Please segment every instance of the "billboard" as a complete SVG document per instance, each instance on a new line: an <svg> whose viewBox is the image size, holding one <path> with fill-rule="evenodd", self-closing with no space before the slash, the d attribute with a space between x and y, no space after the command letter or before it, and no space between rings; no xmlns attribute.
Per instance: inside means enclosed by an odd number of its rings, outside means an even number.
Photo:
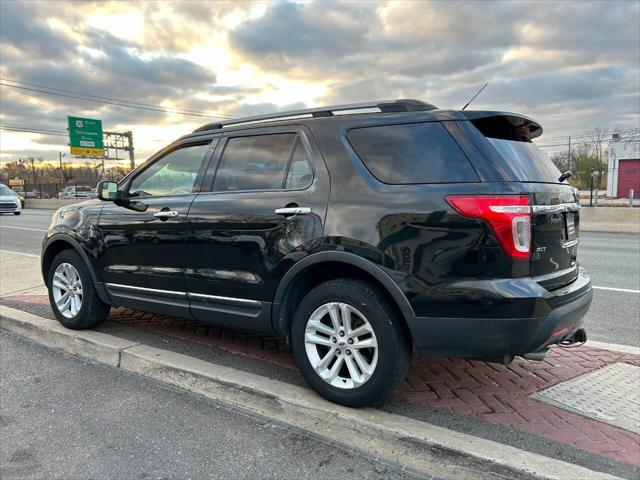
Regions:
<svg viewBox="0 0 640 480"><path fill-rule="evenodd" d="M96 157L104 157L103 133L101 120L68 116L68 123L70 153L73 155L78 155Z"/></svg>

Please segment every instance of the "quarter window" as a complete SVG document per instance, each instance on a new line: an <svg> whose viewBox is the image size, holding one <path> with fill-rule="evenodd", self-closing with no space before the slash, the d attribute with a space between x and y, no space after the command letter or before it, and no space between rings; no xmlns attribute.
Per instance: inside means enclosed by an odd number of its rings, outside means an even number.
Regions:
<svg viewBox="0 0 640 480"><path fill-rule="evenodd" d="M389 184L450 183L459 182L478 182L479 180L472 166L461 149L440 121L419 123L368 127L352 129L347 134L347 139L368 170L380 181Z"/></svg>
<svg viewBox="0 0 640 480"><path fill-rule="evenodd" d="M311 184L313 177L311 167L309 163L308 157L301 140L299 137L296 141L296 145L294 150L285 185L286 189L300 190L306 188Z"/></svg>
<svg viewBox="0 0 640 480"><path fill-rule="evenodd" d="M297 163L295 171L288 169L293 151L294 143L297 139L297 135L293 133L254 136L236 137L229 138L222 154L219 167L214 180L213 191L235 191L280 189L285 188L285 176L286 174L286 184L300 182L304 176L303 167Z"/></svg>
<svg viewBox="0 0 640 480"><path fill-rule="evenodd" d="M198 173L201 167L202 162L209 145L205 144L180 148L159 159L133 179L129 187L130 196L155 196L176 195L192 193Z"/></svg>

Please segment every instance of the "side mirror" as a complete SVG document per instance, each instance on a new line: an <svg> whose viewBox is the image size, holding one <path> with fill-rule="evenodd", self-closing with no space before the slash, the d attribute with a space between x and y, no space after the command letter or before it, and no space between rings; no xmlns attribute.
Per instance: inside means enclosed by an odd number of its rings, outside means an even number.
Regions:
<svg viewBox="0 0 640 480"><path fill-rule="evenodd" d="M100 200L107 201L115 201L117 197L118 191L118 183L111 181L99 181L97 187L97 196Z"/></svg>

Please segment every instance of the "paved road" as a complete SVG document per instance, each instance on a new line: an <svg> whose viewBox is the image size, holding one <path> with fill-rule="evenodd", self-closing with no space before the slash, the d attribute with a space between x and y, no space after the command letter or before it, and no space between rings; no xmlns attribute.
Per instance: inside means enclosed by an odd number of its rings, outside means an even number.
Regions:
<svg viewBox="0 0 640 480"><path fill-rule="evenodd" d="M54 210L25 209L19 217L12 214L0 214L0 248L21 253L40 254L43 236L49 226Z"/></svg>
<svg viewBox="0 0 640 480"><path fill-rule="evenodd" d="M594 302L585 322L590 338L600 341L636 346L640 345L640 292L640 242L637 236L629 234L620 234L581 232L581 242L579 252L579 260L592 276L594 286L599 288L594 291ZM26 209L21 216L6 215L0 216L0 249L35 254L39 254L43 235L50 221L53 210Z"/></svg>
<svg viewBox="0 0 640 480"><path fill-rule="evenodd" d="M279 479L335 478L390 479L419 478L389 466L284 429L266 421L260 421L188 393L166 388L154 382L113 369L79 361L0 332L0 390L3 394L0 409L0 479L93 478L149 479L153 478L230 479L244 478Z"/></svg>

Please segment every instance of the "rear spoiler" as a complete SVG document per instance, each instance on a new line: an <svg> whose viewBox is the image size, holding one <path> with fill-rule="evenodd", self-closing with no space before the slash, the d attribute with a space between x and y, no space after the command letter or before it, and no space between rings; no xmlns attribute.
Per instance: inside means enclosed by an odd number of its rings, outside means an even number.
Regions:
<svg viewBox="0 0 640 480"><path fill-rule="evenodd" d="M477 127L486 137L528 142L542 134L543 130L541 126L531 118L522 115L506 112L480 111L462 111L461 113Z"/></svg>

